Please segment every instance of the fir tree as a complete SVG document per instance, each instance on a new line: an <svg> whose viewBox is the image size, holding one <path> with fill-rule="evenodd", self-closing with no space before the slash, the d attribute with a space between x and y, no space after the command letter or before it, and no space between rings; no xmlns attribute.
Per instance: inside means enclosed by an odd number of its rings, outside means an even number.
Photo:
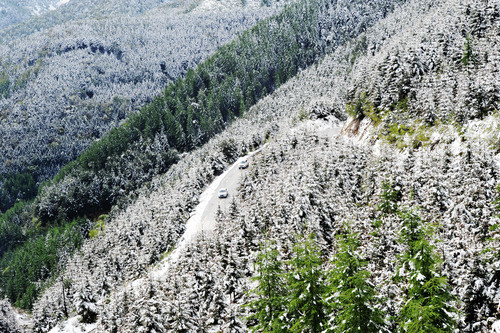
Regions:
<svg viewBox="0 0 500 333"><path fill-rule="evenodd" d="M382 181L382 192L380 195L380 199L381 201L377 208L381 211L384 215L396 212L398 208L397 202L399 201L401 195L399 187L393 185L387 180Z"/></svg>
<svg viewBox="0 0 500 333"><path fill-rule="evenodd" d="M257 258L256 269L257 275L252 279L259 284L250 292L257 295L257 299L248 304L253 313L247 319L252 331L269 332L280 332L285 331L282 329L283 323L280 317L284 309L284 296L286 295L285 282L283 278L283 270L282 263L279 259L279 253L275 243L267 241L262 244L262 249Z"/></svg>
<svg viewBox="0 0 500 333"><path fill-rule="evenodd" d="M325 315L326 305L323 298L326 289L324 272L321 267L323 262L319 248L311 235L306 238L299 238L293 250L293 255L289 262L291 269L286 275L287 284L289 289L288 294L285 313L284 315L288 321L289 330L292 332L322 332L326 317Z"/></svg>
<svg viewBox="0 0 500 333"><path fill-rule="evenodd" d="M405 275L408 284L405 304L399 314L398 323L400 332L415 333L423 333L428 332L438 333L453 332L456 324L452 314L456 311L450 303L453 299L446 277L438 275L440 260L434 252L434 248L426 238L427 231L422 226L422 222L419 216L412 212L401 212L400 215L403 220L403 227L401 231L401 242L408 245L408 249L401 257L402 266L396 276L399 280Z"/></svg>
<svg viewBox="0 0 500 333"><path fill-rule="evenodd" d="M331 310L331 318L330 327L326 332L364 332L373 332L388 331L385 327L384 314L380 309L376 307L376 291L373 285L369 281L370 272L365 269L367 261L363 259L358 249L360 245L356 234L339 235L339 249L334 258L332 263L333 267L329 273L330 285L329 293L333 296L327 299Z"/></svg>

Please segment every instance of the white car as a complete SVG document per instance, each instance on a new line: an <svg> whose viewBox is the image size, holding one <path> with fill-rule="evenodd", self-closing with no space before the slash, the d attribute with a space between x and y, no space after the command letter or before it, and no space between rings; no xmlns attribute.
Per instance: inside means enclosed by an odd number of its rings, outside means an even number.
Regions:
<svg viewBox="0 0 500 333"><path fill-rule="evenodd" d="M248 167L249 165L248 160L242 160L239 165L239 169L244 169Z"/></svg>
<svg viewBox="0 0 500 333"><path fill-rule="evenodd" d="M221 188L218 193L218 197L221 198L227 198L228 196L228 192L227 188Z"/></svg>

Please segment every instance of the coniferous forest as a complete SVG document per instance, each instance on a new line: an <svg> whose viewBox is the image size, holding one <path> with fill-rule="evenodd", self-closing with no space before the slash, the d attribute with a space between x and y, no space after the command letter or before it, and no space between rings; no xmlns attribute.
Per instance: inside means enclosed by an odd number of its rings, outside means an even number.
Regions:
<svg viewBox="0 0 500 333"><path fill-rule="evenodd" d="M171 332L496 332L500 332L499 154L500 44L500 5L494 0L367 0L226 1L128 2L74 0L4 29L0 41L0 127L2 131L0 185L0 329L9 332ZM228 187L229 197L218 200L217 189Z"/></svg>

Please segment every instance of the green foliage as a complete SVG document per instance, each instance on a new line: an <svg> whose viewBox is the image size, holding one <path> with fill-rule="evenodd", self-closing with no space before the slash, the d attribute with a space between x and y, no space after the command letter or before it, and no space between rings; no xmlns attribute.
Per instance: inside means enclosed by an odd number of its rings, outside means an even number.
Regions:
<svg viewBox="0 0 500 333"><path fill-rule="evenodd" d="M358 249L360 245L356 234L338 235L338 250L332 262L333 268L329 273L329 277L331 288L328 301L333 322L327 332L335 332L342 333L349 332L364 333L386 331L385 315L381 310L376 307L377 301L375 288L370 284L369 279L370 274L365 268L367 265L367 261L363 259Z"/></svg>
<svg viewBox="0 0 500 333"><path fill-rule="evenodd" d="M6 73L1 73L0 76L0 99L9 97L11 85L8 75L4 74Z"/></svg>
<svg viewBox="0 0 500 333"><path fill-rule="evenodd" d="M401 125L397 123L392 123L387 126L387 128L386 133L382 136L384 139L390 143L395 143L401 140L401 138L405 136L406 134L411 135L413 134L413 129L410 127L405 125Z"/></svg>
<svg viewBox="0 0 500 333"><path fill-rule="evenodd" d="M247 319L251 328L252 332L282 332L284 325L280 317L283 312L285 307L286 285L283 276L284 272L282 263L279 259L279 252L276 247L276 244L268 241L263 244L260 252L257 257L256 266L256 276L251 279L259 284L249 292L256 295L257 299L251 302L247 306L252 309L252 314Z"/></svg>
<svg viewBox="0 0 500 333"><path fill-rule="evenodd" d="M17 90L25 87L31 74L31 70L30 70L23 72L14 82L12 86L12 90L15 91Z"/></svg>
<svg viewBox="0 0 500 333"><path fill-rule="evenodd" d="M355 118L361 119L365 117L365 116L371 119L377 126L381 121L381 113L373 104L369 99L366 93L364 93L359 96L352 102L346 105L346 112L351 116Z"/></svg>
<svg viewBox="0 0 500 333"><path fill-rule="evenodd" d="M416 149L427 144L430 140L430 136L428 132L429 127L427 125L418 123L413 125L414 126L395 123L391 123L386 125L379 135L379 139L380 138L390 143L395 144L401 149L409 147ZM409 136L409 140L405 141L405 136Z"/></svg>
<svg viewBox="0 0 500 333"><path fill-rule="evenodd" d="M108 215L104 214L100 216L99 216L94 227L94 228L89 231L89 236L90 238L94 238L98 236L98 234L104 231L105 229L105 220L107 219Z"/></svg>
<svg viewBox="0 0 500 333"><path fill-rule="evenodd" d="M42 291L46 281L57 274L58 263L62 258L67 256L76 249L80 247L85 236L86 224L86 219L78 219L59 227L52 227L44 233L38 235L34 234L20 246L5 252L0 261L0 269L3 273L0 277L0 295L9 298L14 305L25 309L30 309L38 295Z"/></svg>
<svg viewBox="0 0 500 333"><path fill-rule="evenodd" d="M3 183L3 189L0 193L0 211L5 211L14 205L15 202L19 200L29 200L35 197L37 193L37 185L31 173L26 172L24 173L9 174L4 177L0 176L0 183Z"/></svg>
<svg viewBox="0 0 500 333"><path fill-rule="evenodd" d="M252 308L252 314L248 319L248 324L252 331L265 332L322 332L326 321L326 304L323 299L323 295L327 292L325 273L322 269L323 262L319 248L311 235L307 238L299 238L293 249L290 260L286 262L289 269L285 271L279 257L279 253L274 243L265 243L257 259L257 274L253 280L258 282L258 286L249 292L256 295L257 299L245 306Z"/></svg>
<svg viewBox="0 0 500 333"><path fill-rule="evenodd" d="M22 230L23 219L23 215L26 215L26 212L29 206L29 203L23 202L17 202L13 207L8 210L3 214L0 214L0 257L6 251L13 246L15 246L25 240L25 236Z"/></svg>
<svg viewBox="0 0 500 333"><path fill-rule="evenodd" d="M419 216L413 212L409 211L402 211L397 215L402 219L403 223L402 227L400 231L400 242L409 246L408 251L405 255L405 262L415 255L413 243L414 244L419 241L425 237L425 231L423 228L423 224Z"/></svg>
<svg viewBox="0 0 500 333"><path fill-rule="evenodd" d="M405 279L408 284L404 305L398 317L399 331L411 333L454 332L456 323L452 315L456 310L450 303L454 298L451 293L451 289L447 282L447 278L439 275L440 260L434 252L434 248L426 239L429 230L424 229L420 217L412 212L400 212L403 223L400 241L408 246L407 251L400 257L400 266L395 277L399 280Z"/></svg>
<svg viewBox="0 0 500 333"><path fill-rule="evenodd" d="M376 208L384 214L388 214L396 212L398 208L397 204L400 199L401 195L400 189L392 184L387 180L382 181L382 191L380 195L380 202Z"/></svg>
<svg viewBox="0 0 500 333"><path fill-rule="evenodd" d="M392 108L392 110L401 111L399 112L404 112L404 113L408 111L408 96L406 95L402 95L395 107Z"/></svg>
<svg viewBox="0 0 500 333"><path fill-rule="evenodd" d="M338 236L338 248L332 262L332 270L324 271L320 248L315 243L313 237L299 238L291 254L291 259L286 262L288 270L284 270L274 243L265 243L257 258L256 269L257 274L253 279L258 285L249 292L257 295L256 299L245 306L252 308L252 313L248 318L248 326L255 332L388 332L386 314L381 310L375 287L370 282L370 273L366 268L368 264L359 251L360 245L357 234L348 233ZM420 217L411 211L395 211L403 221L400 238L400 242L408 246L407 251L400 256L400 264L395 277L396 281L404 282L406 286L404 305L397 318L399 332L452 332L457 326L452 314L456 312L451 303L454 299L446 278L438 274L440 261L434 252L434 248L426 239L429 231L423 227ZM394 194L387 197L394 199Z"/></svg>
<svg viewBox="0 0 500 333"><path fill-rule="evenodd" d="M236 143L234 139L231 138L227 140L223 140L220 144L220 149L222 152L224 156L227 161L233 161L237 155L237 148Z"/></svg>
<svg viewBox="0 0 500 333"><path fill-rule="evenodd" d="M301 109L299 113L298 118L300 121L307 120L309 117L308 113L303 109Z"/></svg>
<svg viewBox="0 0 500 333"><path fill-rule="evenodd" d="M323 327L326 323L326 304L323 297L326 291L325 274L321 267L323 262L320 250L312 235L307 238L299 238L293 250L292 258L289 260L290 270L286 275L288 289L287 304L285 314L291 332L307 332L314 333L323 331Z"/></svg>
<svg viewBox="0 0 500 333"><path fill-rule="evenodd" d="M381 219L378 219L374 220L372 224L374 228L380 228L382 225L382 221Z"/></svg>
<svg viewBox="0 0 500 333"><path fill-rule="evenodd" d="M414 133L412 140L412 147L415 149L420 148L418 147L424 146L428 144L430 140L430 136L428 132L428 126L423 125L418 127L417 127Z"/></svg>
<svg viewBox="0 0 500 333"><path fill-rule="evenodd" d="M366 93L364 93L354 101L346 105L346 112L351 116L357 118L363 118L365 115L365 109L367 105L368 102L366 97Z"/></svg>
<svg viewBox="0 0 500 333"><path fill-rule="evenodd" d="M470 64L477 64L478 60L477 61L477 56L474 52L472 45L472 42L470 36L467 36L466 39L464 46L465 49L463 54L462 57L461 61L464 66L468 66Z"/></svg>

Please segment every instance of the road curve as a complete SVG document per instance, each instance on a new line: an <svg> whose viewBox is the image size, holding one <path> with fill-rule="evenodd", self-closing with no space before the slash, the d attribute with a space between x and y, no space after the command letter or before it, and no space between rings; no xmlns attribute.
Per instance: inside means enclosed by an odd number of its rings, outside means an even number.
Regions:
<svg viewBox="0 0 500 333"><path fill-rule="evenodd" d="M152 271L151 275L157 278L161 278L171 263L175 262L186 247L192 240L202 232L209 233L215 230L216 222L216 213L219 207L224 211L228 209L233 199L236 198L238 185L241 178L244 174L248 172L248 169L239 169L238 167L241 161L247 159L251 168L253 156L261 151L267 145L266 143L263 147L240 158L233 164L222 174L216 177L212 183L208 187L200 196L199 203L189 219L186 223L186 229L173 252ZM228 198L218 199L218 190L224 187L228 189Z"/></svg>

